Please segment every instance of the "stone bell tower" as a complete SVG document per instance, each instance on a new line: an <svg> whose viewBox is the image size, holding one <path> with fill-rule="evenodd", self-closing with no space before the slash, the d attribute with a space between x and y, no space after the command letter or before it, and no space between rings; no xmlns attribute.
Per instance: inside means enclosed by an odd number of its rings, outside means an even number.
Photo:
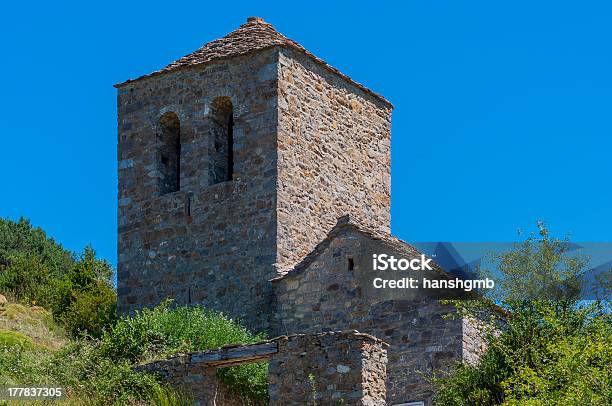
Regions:
<svg viewBox="0 0 612 406"><path fill-rule="evenodd" d="M330 66L259 18L250 18L236 30L153 73L118 85L118 307L124 313L171 298L179 304L201 304L241 319L254 331L270 330L270 316L274 312L270 280L305 256L323 237L341 215L350 214L371 227L389 232L390 216L390 103Z"/></svg>

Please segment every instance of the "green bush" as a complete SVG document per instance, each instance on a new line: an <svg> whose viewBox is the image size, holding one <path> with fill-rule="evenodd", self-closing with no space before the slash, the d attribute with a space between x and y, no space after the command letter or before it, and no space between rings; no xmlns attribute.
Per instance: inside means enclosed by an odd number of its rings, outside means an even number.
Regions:
<svg viewBox="0 0 612 406"><path fill-rule="evenodd" d="M458 365L450 376L437 380L438 390L435 401L437 405L555 405L597 405L612 404L612 321L609 315L603 312L600 303L594 303L578 307L564 306L548 301L516 303L512 308L513 312L500 336L490 336L488 349L477 365Z"/></svg>
<svg viewBox="0 0 612 406"><path fill-rule="evenodd" d="M120 320L103 334L100 345L101 352L106 358L133 363L146 361L177 353L218 348L226 344L249 343L260 341L266 337L262 335L253 335L240 325L218 313L199 307L186 307L170 308L170 301L152 309L145 309L136 313L134 317L127 317ZM267 363L255 363L228 368L219 369L218 374L221 380L226 383L231 390L255 402L267 399Z"/></svg>
<svg viewBox="0 0 612 406"><path fill-rule="evenodd" d="M88 291L74 293L74 299L60 318L61 323L65 326L66 329L74 335L85 333L93 337L100 337L105 329L112 325L116 320L116 295L113 289L104 285L99 285Z"/></svg>
<svg viewBox="0 0 612 406"><path fill-rule="evenodd" d="M267 362L259 362L230 367L217 369L217 376L227 385L229 389L239 394L253 403L251 404L267 404L268 399L267 382L268 366Z"/></svg>
<svg viewBox="0 0 612 406"><path fill-rule="evenodd" d="M55 319L64 325L68 332L75 336L82 334L87 334L97 338L101 336L104 329L111 326L116 320L116 293L112 284L111 279L113 274L111 266L105 261L97 259L93 248L87 247L84 252L61 278L52 281L52 287L53 296L50 307Z"/></svg>
<svg viewBox="0 0 612 406"><path fill-rule="evenodd" d="M10 257L4 258L4 262L5 266L0 265L0 292L7 293L24 303L36 303L44 305L50 304L52 295L50 287L52 283L52 276L47 265L43 262L39 256L31 253L22 253L20 254L14 254Z"/></svg>
<svg viewBox="0 0 612 406"><path fill-rule="evenodd" d="M539 238L531 237L511 251L500 256L500 271L505 278L503 288L493 300L465 301L455 302L459 315L477 317L489 314L492 326L499 321L503 327L498 334L489 334L487 350L476 365L458 364L449 376L436 379L437 389L435 403L442 406L525 405L612 405L612 320L608 301L581 301L578 281L587 263L584 258L567 256L569 243L549 237L547 229L540 223ZM543 294L545 299L531 299Z"/></svg>
<svg viewBox="0 0 612 406"><path fill-rule="evenodd" d="M247 329L217 312L211 311L199 306L171 308L171 301L167 301L152 309L145 309L137 311L135 315L123 318L106 331L102 338L102 348L106 356L116 359L125 359L133 362L137 362L178 352L210 349L233 343L250 343L263 340L264 336L251 334Z"/></svg>
<svg viewBox="0 0 612 406"><path fill-rule="evenodd" d="M0 346L5 347L10 347L17 346L30 349L35 347L36 345L30 337L19 332L4 330L0 330Z"/></svg>
<svg viewBox="0 0 612 406"><path fill-rule="evenodd" d="M176 396L169 396L169 389L152 375L134 371L133 364L126 361L115 360L104 357L100 350L99 343L86 340L80 340L72 343L58 352L47 362L48 374L68 388L80 398L86 400L86 404L99 405L113 405L136 404L144 402L151 404L153 399L160 397L161 393L165 393L171 398L180 398Z"/></svg>

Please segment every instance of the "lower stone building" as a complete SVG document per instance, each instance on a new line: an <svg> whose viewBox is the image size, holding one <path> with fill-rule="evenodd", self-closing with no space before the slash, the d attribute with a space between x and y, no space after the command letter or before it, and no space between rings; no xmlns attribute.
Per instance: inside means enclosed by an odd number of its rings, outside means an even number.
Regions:
<svg viewBox="0 0 612 406"><path fill-rule="evenodd" d="M314 333L321 330L328 331L352 329L377 337L389 344L386 391L387 401L390 405L411 402L422 402L430 404L434 389L429 380L435 372L441 372L453 363L459 361L473 362L484 349L484 342L476 323L464 318L447 318L453 311L453 306L440 304L437 298L427 297L424 290L416 290L416 295L411 297L399 295L396 299L386 297L381 293L369 291L364 281L371 280L373 255L383 253L400 258L417 258L421 255L412 246L389 235L369 230L350 217L345 215L318 246L296 266L273 280L276 303L276 332L280 334L291 332ZM434 273L444 273L434 264Z"/></svg>

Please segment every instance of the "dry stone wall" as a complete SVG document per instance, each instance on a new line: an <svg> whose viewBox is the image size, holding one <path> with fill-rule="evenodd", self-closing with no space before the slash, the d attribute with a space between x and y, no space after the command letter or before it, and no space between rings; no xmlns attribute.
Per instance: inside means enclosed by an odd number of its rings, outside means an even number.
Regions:
<svg viewBox="0 0 612 406"><path fill-rule="evenodd" d="M279 352L271 360L269 366L269 393L271 406L300 406L309 404L326 405L356 405L381 406L386 405L385 399L386 395L385 383L387 356L387 344L372 336L354 331L304 335L296 335L278 338Z"/></svg>

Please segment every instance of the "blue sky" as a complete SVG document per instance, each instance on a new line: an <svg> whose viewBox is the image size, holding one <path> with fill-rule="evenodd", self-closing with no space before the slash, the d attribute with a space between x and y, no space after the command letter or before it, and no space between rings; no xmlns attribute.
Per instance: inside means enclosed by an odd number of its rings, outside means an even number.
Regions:
<svg viewBox="0 0 612 406"><path fill-rule="evenodd" d="M507 241L517 238L517 229L532 230L538 218L546 221L556 235L570 234L575 241L609 241L612 233L612 52L612 3L603 1L535 1L493 2L489 1L321 2L149 2L74 2L6 3L0 21L0 35L3 39L1 71L3 96L1 100L0 217L26 216L71 250L79 250L91 243L102 257L116 263L116 104L113 84L155 70L238 27L250 15L260 16L334 66L388 98L395 106L392 135L392 231L407 241Z"/></svg>

